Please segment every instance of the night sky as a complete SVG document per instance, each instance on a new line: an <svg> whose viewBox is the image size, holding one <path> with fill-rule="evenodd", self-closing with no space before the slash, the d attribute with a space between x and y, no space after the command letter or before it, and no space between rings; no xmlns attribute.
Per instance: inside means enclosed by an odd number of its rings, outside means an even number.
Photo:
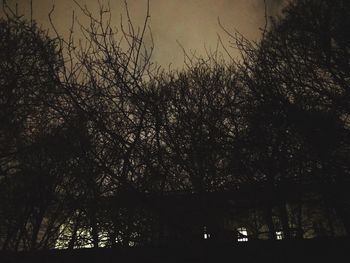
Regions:
<svg viewBox="0 0 350 263"><path fill-rule="evenodd" d="M195 51L199 55L205 54L205 50L214 50L217 45L218 33L222 36L225 44L229 45L225 34L218 24L218 17L225 27L232 32L236 30L251 40L259 40L262 31L258 28L263 27L265 22L264 1L260 0L150 0L150 18L149 23L153 36L155 48L152 59L166 68L171 63L173 68L179 68L183 63L183 53L177 41L187 50ZM83 17L81 12L73 0L33 0L33 17L44 28L49 28L48 14L54 3L55 7L53 19L58 31L65 37L68 33L72 18L72 13L75 9L75 15L82 24L86 24L87 20ZM147 0L127 0L128 6L134 25L142 25L146 14ZM125 13L124 0L99 0L102 5L110 4L113 22L117 27L120 23L121 14ZM8 0L7 3L13 7L17 1L19 13L30 17L30 0ZM283 5L284 0L267 0L268 15L273 16L279 13ZM99 9L98 0L77 0L82 6L86 5L91 12L96 14ZM151 41L148 33L145 38L147 45ZM76 38L80 38L78 28L75 29ZM230 49L234 57L238 55L235 50Z"/></svg>

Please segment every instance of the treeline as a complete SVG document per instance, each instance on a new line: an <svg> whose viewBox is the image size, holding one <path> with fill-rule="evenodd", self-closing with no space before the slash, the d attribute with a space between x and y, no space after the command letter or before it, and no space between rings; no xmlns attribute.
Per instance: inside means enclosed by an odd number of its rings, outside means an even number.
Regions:
<svg viewBox="0 0 350 263"><path fill-rule="evenodd" d="M152 48L144 46L143 38L147 32L147 16L144 29L136 30L130 21L117 32L110 23L109 10L102 10L99 18L92 17L88 10L81 8L91 21L87 27L81 27L85 40L78 42L72 34L66 39L50 36L35 23L9 12L0 22L0 244L2 250L34 250L59 246L69 248L79 247L89 244L97 248L101 243L107 246L145 244L152 239L155 219L142 209L136 209L129 200L153 193L159 195L175 191L186 191L199 194L227 191L243 186L262 184L270 190L271 196L264 209L271 239L276 238L273 214L277 198L284 235L289 236L289 214L287 197L275 194L274 189L283 184L312 182L322 190L318 193L323 208L339 219L348 236L350 232L350 198L346 187L349 183L350 141L350 3L345 0L296 0L289 3L280 18L272 19L265 30L261 42L253 43L238 34L230 35L231 45L241 51L241 59L222 63L213 52L203 59L187 55L185 70L168 72L151 63Z"/></svg>

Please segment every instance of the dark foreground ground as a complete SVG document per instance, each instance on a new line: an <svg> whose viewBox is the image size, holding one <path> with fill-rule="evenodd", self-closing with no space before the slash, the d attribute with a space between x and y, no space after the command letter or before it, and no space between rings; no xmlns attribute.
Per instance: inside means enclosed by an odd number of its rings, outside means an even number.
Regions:
<svg viewBox="0 0 350 263"><path fill-rule="evenodd" d="M150 247L146 248L100 249L81 249L72 251L60 250L54 250L35 252L5 253L0 251L0 263L12 262L27 262L68 263L82 262L86 263L95 262L107 263L112 262L173 263L178 262L180 263L220 262L350 262L350 239L333 239L331 240L274 241L253 241L231 245L214 246L209 244L204 244L191 247L172 247L154 248Z"/></svg>

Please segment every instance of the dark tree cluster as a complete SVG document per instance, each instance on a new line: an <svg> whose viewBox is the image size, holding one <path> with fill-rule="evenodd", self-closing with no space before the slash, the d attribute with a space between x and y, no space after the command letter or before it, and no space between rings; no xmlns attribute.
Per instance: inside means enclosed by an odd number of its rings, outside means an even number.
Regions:
<svg viewBox="0 0 350 263"><path fill-rule="evenodd" d="M232 46L239 49L242 55L239 61L223 62L213 53L204 58L185 53L185 69L180 71L166 71L153 64L151 58L153 47L146 46L143 41L148 29L148 10L143 28L135 28L127 14L127 23L117 31L113 28L109 10L101 6L100 16L96 18L84 7L79 8L91 20L88 26L79 25L85 39L77 41L72 33L66 40L60 37L53 25L54 37L41 29L35 22L26 20L10 12L0 22L0 250L33 250L53 248L65 248L161 245L176 242L192 244L204 240L222 242L246 241L252 239L281 239L350 236L350 198L348 189L350 181L350 3L346 0L296 0L290 2L280 17L273 19L264 30L260 43L252 43L239 34L230 35Z"/></svg>

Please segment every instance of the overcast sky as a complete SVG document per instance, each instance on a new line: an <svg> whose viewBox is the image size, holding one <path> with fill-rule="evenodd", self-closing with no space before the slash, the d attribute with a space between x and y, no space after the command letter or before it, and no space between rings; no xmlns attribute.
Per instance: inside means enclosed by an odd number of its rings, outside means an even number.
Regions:
<svg viewBox="0 0 350 263"><path fill-rule="evenodd" d="M163 66L166 66L172 62L173 68L181 67L183 60L183 53L177 42L178 40L186 50L195 50L198 55L204 54L205 48L210 49L215 49L217 42L217 36L218 32L224 39L225 35L218 23L218 18L220 18L222 24L231 31L237 30L251 40L259 40L261 33L260 29L264 24L264 0L150 0L150 13L151 17L149 23L152 31L155 47L153 59ZM33 0L33 17L45 28L49 27L48 18L48 14L53 4L55 5L54 22L58 30L63 36L67 34L72 17L72 11L75 10L75 15L84 23L86 23L82 16L76 4L71 0ZM128 5L131 16L135 25L141 25L146 15L146 0L128 0ZM99 0L103 4L110 3L114 24L120 25L120 15L125 12L124 0ZM17 1L19 13L29 16L30 12L30 0L7 0L8 4L13 6ZM268 11L268 15L274 15L278 14L282 6L283 0L267 0ZM98 10L98 0L77 0L82 5L86 5L93 13ZM238 55L232 49L233 56Z"/></svg>

